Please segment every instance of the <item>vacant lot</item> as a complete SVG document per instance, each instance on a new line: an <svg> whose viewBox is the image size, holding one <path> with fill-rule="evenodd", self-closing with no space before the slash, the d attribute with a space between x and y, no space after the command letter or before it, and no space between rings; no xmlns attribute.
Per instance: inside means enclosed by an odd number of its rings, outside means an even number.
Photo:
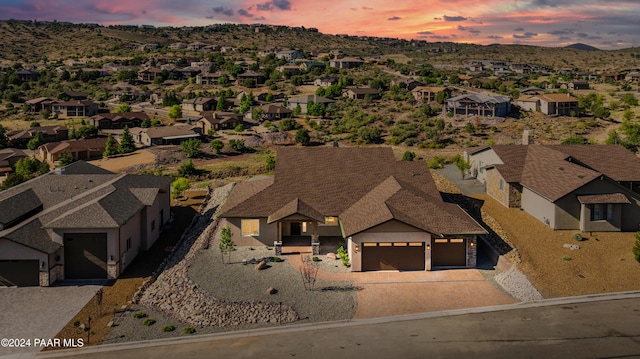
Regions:
<svg viewBox="0 0 640 359"><path fill-rule="evenodd" d="M131 167L155 163L156 159L155 155L145 150L138 150L130 154L125 155L121 157L99 159L99 160L90 161L90 163L107 170L118 173L118 172L122 172Z"/></svg>
<svg viewBox="0 0 640 359"><path fill-rule="evenodd" d="M545 298L600 293L636 290L640 290L640 264L635 261L631 250L634 242L634 233L608 232L581 233L586 240L578 242L572 236L580 231L552 230L528 214L518 209L508 209L486 195L478 195L484 202L483 209L496 219L506 232L510 243L519 251L522 260L517 267L523 271ZM577 244L581 249L573 250L563 247L564 244Z"/></svg>

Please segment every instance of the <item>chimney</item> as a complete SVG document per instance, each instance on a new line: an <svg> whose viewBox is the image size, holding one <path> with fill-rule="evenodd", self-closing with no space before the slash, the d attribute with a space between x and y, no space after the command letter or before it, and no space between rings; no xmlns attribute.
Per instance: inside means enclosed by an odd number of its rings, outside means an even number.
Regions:
<svg viewBox="0 0 640 359"><path fill-rule="evenodd" d="M531 130L525 130L523 131L522 144L524 145L534 144L533 134Z"/></svg>

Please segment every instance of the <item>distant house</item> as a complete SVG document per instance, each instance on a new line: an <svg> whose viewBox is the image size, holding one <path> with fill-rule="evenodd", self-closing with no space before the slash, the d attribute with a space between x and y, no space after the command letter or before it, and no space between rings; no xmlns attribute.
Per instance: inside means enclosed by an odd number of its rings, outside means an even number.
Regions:
<svg viewBox="0 0 640 359"><path fill-rule="evenodd" d="M100 129L121 129L125 127L133 128L134 127L139 127L146 120L150 120L149 116L144 112L140 111L140 112L109 113L101 113L92 117L91 118L89 124L97 127Z"/></svg>
<svg viewBox="0 0 640 359"><path fill-rule="evenodd" d="M291 109L277 105L271 104L267 104L259 107L259 109L262 110L261 120L267 120L271 121L291 117L292 111Z"/></svg>
<svg viewBox="0 0 640 359"><path fill-rule="evenodd" d="M466 153L478 180L485 183L487 194L506 207L520 208L551 228L557 230L604 231L637 231L640 225L640 159L620 145L495 145L490 147L475 149Z"/></svg>
<svg viewBox="0 0 640 359"><path fill-rule="evenodd" d="M279 59L284 59L289 61L292 60L299 58L303 58L304 56L300 51L296 50L284 50L277 52L274 56Z"/></svg>
<svg viewBox="0 0 640 359"><path fill-rule="evenodd" d="M31 113L39 113L44 110L51 111L53 103L57 102L58 100L47 97L39 97L25 101L25 103L28 107L28 111Z"/></svg>
<svg viewBox="0 0 640 359"><path fill-rule="evenodd" d="M395 80L391 81L390 85L397 85L401 87L405 88L410 91L412 91L418 87L426 86L425 85L425 84L419 81L412 79L404 79L402 80Z"/></svg>
<svg viewBox="0 0 640 359"><path fill-rule="evenodd" d="M193 50L195 51L204 49L207 45L207 44L200 42L199 42L188 43L187 48L189 50Z"/></svg>
<svg viewBox="0 0 640 359"><path fill-rule="evenodd" d="M376 89L368 87L359 87L355 88L349 88L343 91L343 95L351 99L358 100L363 100L368 96L372 99L378 99L380 96L379 91Z"/></svg>
<svg viewBox="0 0 640 359"><path fill-rule="evenodd" d="M504 117L511 112L511 99L512 98L500 95L476 94L466 94L447 99L445 107L446 111L455 115L470 115L496 117Z"/></svg>
<svg viewBox="0 0 640 359"><path fill-rule="evenodd" d="M258 101L263 102L271 102L266 100L270 93L271 95L271 101L277 101L282 100L286 97L284 93L280 92L272 93L268 91L266 92L262 92L255 95L255 97ZM241 99L241 97L242 91L239 95L239 99Z"/></svg>
<svg viewBox="0 0 640 359"><path fill-rule="evenodd" d="M344 57L346 58L338 59L334 59L330 61L329 62L329 67L332 67L338 69L353 69L361 66L364 65L364 60L354 57Z"/></svg>
<svg viewBox="0 0 640 359"><path fill-rule="evenodd" d="M21 159L28 156L22 150L13 148L5 148L0 150L0 176L5 176L12 172L15 167L15 164Z"/></svg>
<svg viewBox="0 0 640 359"><path fill-rule="evenodd" d="M214 109L217 103L217 99L210 97L198 97L198 98L183 100L181 106L184 111L198 112L207 111Z"/></svg>
<svg viewBox="0 0 640 359"><path fill-rule="evenodd" d="M259 85L264 83L265 82L265 78L263 74L257 72L251 71L247 71L237 76L237 84L242 86L244 85L244 81L248 79L252 79L254 80L256 85Z"/></svg>
<svg viewBox="0 0 640 359"><path fill-rule="evenodd" d="M144 69L139 71L138 74L138 80L146 82L153 82L157 76L161 74L162 70L158 68L151 68L149 69Z"/></svg>
<svg viewBox="0 0 640 359"><path fill-rule="evenodd" d="M447 92L447 98L450 93L449 89L445 87L435 86L418 86L413 89L412 94L416 100L416 101L424 103L434 102L438 92Z"/></svg>
<svg viewBox="0 0 640 359"><path fill-rule="evenodd" d="M168 126L144 128L134 128L129 130L132 135L135 143L143 146L162 145L179 144L183 141L192 138L199 138L200 134L193 130L192 126L184 125L178 125L174 126Z"/></svg>
<svg viewBox="0 0 640 359"><path fill-rule="evenodd" d="M87 100L72 100L74 101L56 102L52 104L52 112L60 118L83 117L90 117L98 113L98 103L93 101Z"/></svg>
<svg viewBox="0 0 640 359"><path fill-rule="evenodd" d="M335 102L335 101L327 98L315 95L307 95L303 96L299 96L288 99L288 108L294 110L295 110L297 106L300 106L302 113L307 113L307 106L309 102L318 103L322 103L326 105Z"/></svg>
<svg viewBox="0 0 640 359"><path fill-rule="evenodd" d="M15 72L15 74L21 81L35 81L37 80L39 76L39 72L28 70L22 70Z"/></svg>
<svg viewBox="0 0 640 359"><path fill-rule="evenodd" d="M276 68L276 70L283 74L285 76L289 76L298 75L302 73L302 72L301 68L297 65L284 65Z"/></svg>
<svg viewBox="0 0 640 359"><path fill-rule="evenodd" d="M338 83L338 79L331 77L323 77L325 78L320 78L315 80L314 83L314 85L322 87L328 87L334 85Z"/></svg>
<svg viewBox="0 0 640 359"><path fill-rule="evenodd" d="M69 128L62 126L43 126L39 127L34 127L27 129L10 131L6 133L8 140L10 146L24 148L31 139L35 137L37 133L42 133L44 143L56 141L60 141L68 139Z"/></svg>
<svg viewBox="0 0 640 359"><path fill-rule="evenodd" d="M225 71L216 71L218 72L210 73L206 72L196 75L196 84L203 85L214 85L218 84L218 81L223 77L229 80L229 76L227 72Z"/></svg>
<svg viewBox="0 0 640 359"><path fill-rule="evenodd" d="M632 82L640 82L640 72L634 72L636 71L628 73L625 77L625 81Z"/></svg>
<svg viewBox="0 0 640 359"><path fill-rule="evenodd" d="M537 109L541 112L547 115L579 116L579 103L578 99L568 94L544 94L542 95L534 95L533 98L538 100Z"/></svg>
<svg viewBox="0 0 640 359"><path fill-rule="evenodd" d="M529 87L519 90L520 94L525 95L537 95L544 94L544 89L538 87L532 86L533 87Z"/></svg>
<svg viewBox="0 0 640 359"><path fill-rule="evenodd" d="M76 160L89 160L102 158L106 147L107 137L100 137L102 138L81 139L61 141L62 142L53 142L42 145L37 149L39 159L44 160L52 166L55 166L60 157L65 154L69 154Z"/></svg>
<svg viewBox="0 0 640 359"><path fill-rule="evenodd" d="M590 86L588 82L584 81L571 81L566 84L566 88L570 90L589 90Z"/></svg>
<svg viewBox="0 0 640 359"><path fill-rule="evenodd" d="M60 94L59 98L65 101L78 100L87 100L88 98L88 94L83 92L68 90L69 91L65 91Z"/></svg>
<svg viewBox="0 0 640 359"><path fill-rule="evenodd" d="M196 127L200 128L202 134L207 134L211 131L215 131L235 128L239 124L243 124L243 115L231 112L213 111L205 111L200 113L202 117L195 122Z"/></svg>
<svg viewBox="0 0 640 359"><path fill-rule="evenodd" d="M130 265L139 254L149 250L159 237L161 229L170 218L170 177L116 174L81 161L72 164L0 192L0 286L49 286L58 280L116 279Z"/></svg>

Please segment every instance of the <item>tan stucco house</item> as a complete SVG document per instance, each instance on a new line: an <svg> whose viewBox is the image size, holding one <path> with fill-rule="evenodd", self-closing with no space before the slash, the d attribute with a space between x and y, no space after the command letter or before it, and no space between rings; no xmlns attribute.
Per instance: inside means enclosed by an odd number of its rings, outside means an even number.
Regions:
<svg viewBox="0 0 640 359"><path fill-rule="evenodd" d="M471 171L479 181L485 184L487 194L505 206L512 208L520 208L553 229L560 230L601 231L637 231L640 226L640 159L620 145L495 145L490 147L475 149L466 153L472 166Z"/></svg>
<svg viewBox="0 0 640 359"><path fill-rule="evenodd" d="M430 270L437 267L475 267L478 236L487 232L457 205L443 201L425 163L398 161L390 148L283 148L278 150L275 175L269 178L243 182L236 186L222 209L221 216L226 218L236 244L249 246L274 245L276 252L286 250L288 246L306 246L310 252L318 253L319 244L328 239L342 239L349 254L352 271L385 270Z"/></svg>
<svg viewBox="0 0 640 359"><path fill-rule="evenodd" d="M66 279L102 279L117 278L140 252L148 250L159 237L161 228L170 219L170 188L171 178L146 175L115 174L82 161L79 161L0 192L0 285L37 286L48 286L56 281Z"/></svg>

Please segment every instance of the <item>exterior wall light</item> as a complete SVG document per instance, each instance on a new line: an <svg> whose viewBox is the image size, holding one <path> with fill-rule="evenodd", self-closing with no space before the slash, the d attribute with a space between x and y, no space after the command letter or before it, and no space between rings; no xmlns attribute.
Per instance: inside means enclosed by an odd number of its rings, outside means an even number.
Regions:
<svg viewBox="0 0 640 359"><path fill-rule="evenodd" d="M359 245L357 244L355 244L355 251L356 253L359 252Z"/></svg>
<svg viewBox="0 0 640 359"><path fill-rule="evenodd" d="M472 241L471 243L470 241L470 245L469 243L470 247L474 247L475 243Z"/></svg>
<svg viewBox="0 0 640 359"><path fill-rule="evenodd" d="M429 244L427 244L426 249L426 250L430 251L428 250L431 250L431 245Z"/></svg>

